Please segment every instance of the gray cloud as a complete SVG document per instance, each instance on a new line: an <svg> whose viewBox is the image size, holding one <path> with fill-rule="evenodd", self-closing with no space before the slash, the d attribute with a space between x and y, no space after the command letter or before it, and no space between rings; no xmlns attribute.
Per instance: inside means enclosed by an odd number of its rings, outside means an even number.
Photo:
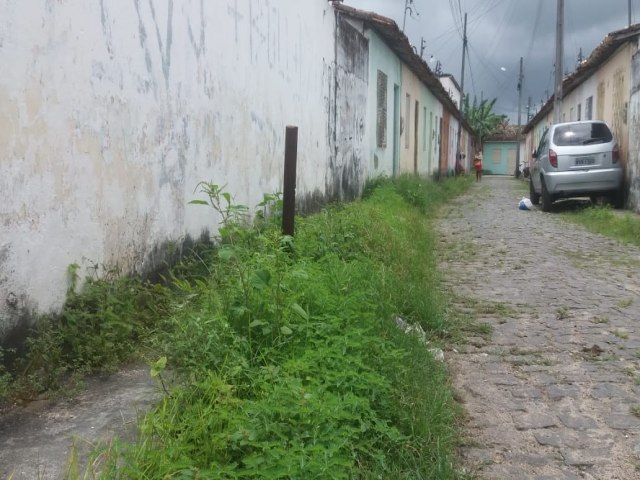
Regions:
<svg viewBox="0 0 640 480"><path fill-rule="evenodd" d="M422 37L426 41L425 60L432 58L441 62L444 73L452 73L460 82L462 54L462 24L460 12L468 16L468 60L465 70L465 92L478 98L498 98L495 109L499 113L508 115L512 123L516 123L518 104L517 82L520 56L524 59L524 71L522 123L526 123L526 106L531 96L533 108L537 107L553 93L554 83L555 39L557 2L552 0L414 0L415 9L419 15L412 17L407 13L405 30L410 41L419 51ZM628 0L565 0L564 72L575 70L581 48L583 57L587 57L609 32L626 27L628 22ZM402 28L405 0L346 0L345 4L365 10L370 10L391 18ZM632 0L632 24L640 15L640 0Z"/></svg>

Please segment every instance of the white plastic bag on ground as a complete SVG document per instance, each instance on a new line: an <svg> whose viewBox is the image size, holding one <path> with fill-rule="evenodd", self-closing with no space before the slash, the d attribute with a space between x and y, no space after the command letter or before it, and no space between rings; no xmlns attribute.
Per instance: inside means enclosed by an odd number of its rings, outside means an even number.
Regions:
<svg viewBox="0 0 640 480"><path fill-rule="evenodd" d="M533 205L529 198L527 198L523 197L520 201L517 207L521 210L531 210L533 207Z"/></svg>

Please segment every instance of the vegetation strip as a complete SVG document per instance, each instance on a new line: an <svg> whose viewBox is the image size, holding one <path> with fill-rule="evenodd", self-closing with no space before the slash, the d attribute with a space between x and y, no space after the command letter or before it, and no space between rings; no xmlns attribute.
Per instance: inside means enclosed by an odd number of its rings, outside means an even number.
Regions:
<svg viewBox="0 0 640 480"><path fill-rule="evenodd" d="M629 212L623 212L617 213L609 206L604 206L598 205L585 208L582 208L567 212L564 216L567 220L585 227L593 232L598 233L631 245L640 246L640 217L636 214Z"/></svg>
<svg viewBox="0 0 640 480"><path fill-rule="evenodd" d="M435 347L451 339L459 327L446 319L435 264L435 241L429 220L436 207L469 187L468 178L452 179L436 183L411 176L392 181L383 180L370 184L365 201L327 208L319 214L298 221L296 238L282 236L267 214L248 226L244 207L233 205L230 196L216 185L202 184L207 201L223 219L217 248L206 248L173 269L165 287L128 280L90 281L80 295L70 288L70 300L56 328L46 321L30 344L31 351L22 365L22 378L44 375L50 388L60 384L61 372L92 371L119 364L134 350L150 358L152 372L167 392L160 404L140 421L138 440L133 445L115 441L96 451L90 463L101 478L429 478L436 479L457 478L454 457L457 443L456 408L445 367L434 359L422 339L400 332L394 319L421 326ZM266 212L278 210L278 196L268 196L263 205ZM54 363L45 364L45 346L57 356Z"/></svg>

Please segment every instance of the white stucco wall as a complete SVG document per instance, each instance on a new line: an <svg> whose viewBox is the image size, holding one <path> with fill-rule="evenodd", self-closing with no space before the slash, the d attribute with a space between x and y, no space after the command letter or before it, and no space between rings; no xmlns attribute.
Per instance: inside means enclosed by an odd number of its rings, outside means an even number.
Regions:
<svg viewBox="0 0 640 480"><path fill-rule="evenodd" d="M596 77L592 76L581 84L573 91L563 99L562 108L561 112L564 114L566 121L571 121L577 120L578 107L580 104L581 116L581 120L586 120L586 102L589 97L592 97L593 106L592 115L592 119L596 119L596 110L597 90L598 82ZM571 119L573 111L573 119Z"/></svg>
<svg viewBox="0 0 640 480"><path fill-rule="evenodd" d="M344 16L339 16L336 33L336 56L337 64L332 107L329 114L334 120L334 133L330 139L330 147L333 153L330 168L332 173L326 185L326 193L333 198L344 200L351 200L359 197L367 177L369 164L368 151L369 139L366 127L368 110L369 72L369 41L365 36L363 23Z"/></svg>
<svg viewBox="0 0 640 480"><path fill-rule="evenodd" d="M457 107L460 108L461 97L461 93L460 91L450 76L440 76L439 79L445 90L449 95Z"/></svg>
<svg viewBox="0 0 640 480"><path fill-rule="evenodd" d="M630 76L630 88L631 92L629 106L629 152L627 177L629 184L629 190L628 203L629 207L637 212L640 212L640 52L636 52L632 58Z"/></svg>
<svg viewBox="0 0 640 480"><path fill-rule="evenodd" d="M126 271L140 271L150 264L152 251L167 241L199 236L205 229L214 229L216 220L210 208L187 205L199 180L209 180L226 185L239 204L256 205L263 193L281 190L285 125L299 125L298 166L298 196L324 193L325 185L331 184L329 102L334 81L334 12L325 0L221 0L213 2L201 0L81 0L34 2L0 1L0 226L0 340L25 311L47 312L61 307L66 289L65 272L69 264L103 264Z"/></svg>

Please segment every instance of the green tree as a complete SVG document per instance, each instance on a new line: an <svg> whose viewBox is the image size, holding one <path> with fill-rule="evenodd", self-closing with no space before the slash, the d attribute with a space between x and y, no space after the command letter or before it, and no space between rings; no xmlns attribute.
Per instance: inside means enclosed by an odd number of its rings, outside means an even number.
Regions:
<svg viewBox="0 0 640 480"><path fill-rule="evenodd" d="M463 115L477 134L482 144L486 137L498 131L502 125L508 122L506 115L499 115L492 111L497 100L497 97L490 101L485 99L478 104L476 96L474 98L473 105L469 105L469 96L465 96L463 104Z"/></svg>

